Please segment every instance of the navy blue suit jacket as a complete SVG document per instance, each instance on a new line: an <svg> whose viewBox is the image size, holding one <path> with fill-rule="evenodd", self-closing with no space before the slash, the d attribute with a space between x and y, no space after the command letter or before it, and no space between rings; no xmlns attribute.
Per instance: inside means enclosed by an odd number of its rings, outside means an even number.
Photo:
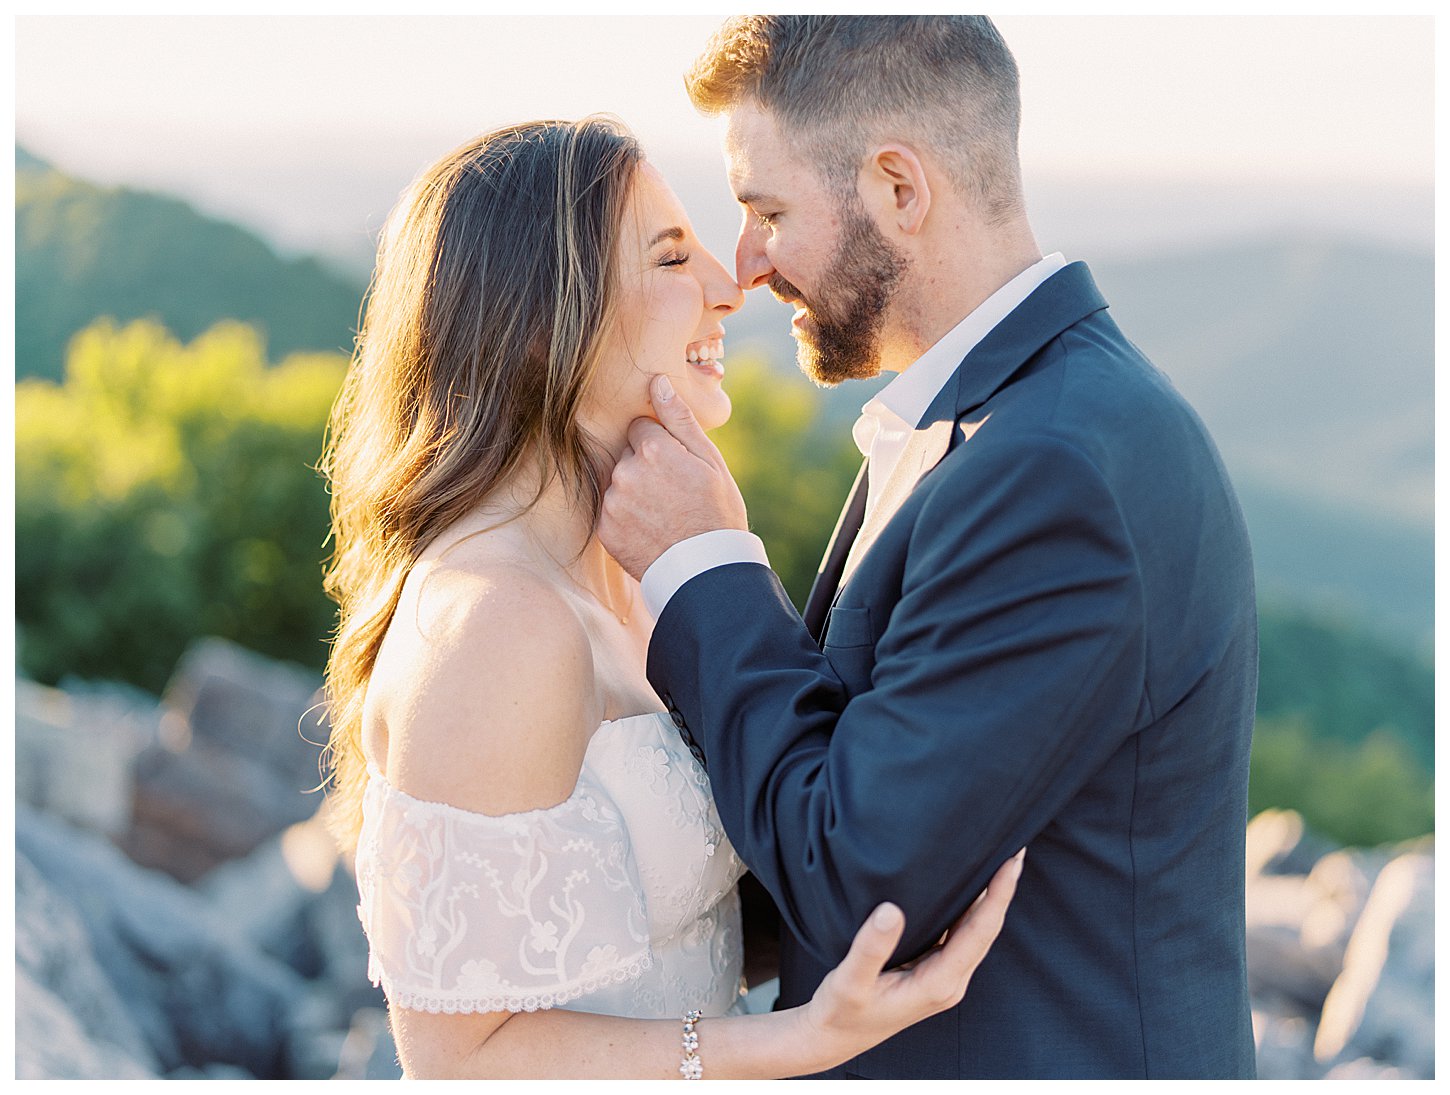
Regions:
<svg viewBox="0 0 1450 1095"><path fill-rule="evenodd" d="M888 522L866 525L819 646L768 567L741 563L712 569L684 584L661 613L649 651L649 678L706 762L721 818L737 849L778 905L784 922L781 1007L805 1002L877 902L892 900L907 914L900 961L929 948L1016 849L1028 846L1027 864L1003 931L958 1007L918 1024L846 1065L844 1073L869 1077L1252 1077L1255 1068L1244 962L1244 842L1249 747L1257 679L1256 616L1250 554L1240 509L1215 449L1198 416L1117 328L1085 265L1075 262L1048 279L970 352L923 419L901 460L908 481L885 485L905 500Z"/></svg>

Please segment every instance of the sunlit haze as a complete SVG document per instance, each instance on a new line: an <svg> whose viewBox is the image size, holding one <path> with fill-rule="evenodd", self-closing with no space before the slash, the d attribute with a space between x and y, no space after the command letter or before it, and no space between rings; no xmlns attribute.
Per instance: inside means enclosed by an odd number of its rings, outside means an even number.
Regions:
<svg viewBox="0 0 1450 1095"><path fill-rule="evenodd" d="M540 17L396 18L28 17L16 21L16 121L18 141L74 175L178 192L207 209L258 226L288 248L317 248L341 256L360 256L398 190L424 162L489 126L528 117L614 112L635 128L688 203L720 204L699 217L708 242L720 246L732 216L720 166L717 124L692 112L680 78L720 17ZM1428 237L1432 177L1433 23L1427 17L1012 17L998 20L1024 75L1023 153L1030 201L1051 223L1152 217L1215 220L1312 217L1349 224L1370 212L1384 222L1379 233L1405 242ZM1111 208L1125 179L1135 194L1124 210Z"/></svg>

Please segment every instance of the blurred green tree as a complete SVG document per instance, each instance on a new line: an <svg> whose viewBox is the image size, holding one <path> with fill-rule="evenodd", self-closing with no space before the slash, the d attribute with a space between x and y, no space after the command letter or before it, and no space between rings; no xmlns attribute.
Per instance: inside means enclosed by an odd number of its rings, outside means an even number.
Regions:
<svg viewBox="0 0 1450 1095"><path fill-rule="evenodd" d="M1434 777L1418 763L1400 735L1379 729L1357 742L1329 740L1299 717L1258 720L1252 748L1249 802L1251 814L1271 807L1298 810L1308 825L1343 845L1368 846L1420 837L1434 830Z"/></svg>
<svg viewBox="0 0 1450 1095"><path fill-rule="evenodd" d="M226 321L184 346L153 321L138 321L121 328L104 321L85 329L72 344L64 385L29 379L16 385L17 618L21 669L49 683L66 674L123 679L156 691L163 686L189 639L203 635L225 636L269 655L319 667L333 612L319 585L328 521L326 488L313 470L327 413L346 367L341 355L296 355L269 369L260 337L251 327Z"/></svg>
<svg viewBox="0 0 1450 1095"><path fill-rule="evenodd" d="M1434 759L1434 702L1433 669L1427 659L1382 641L1356 624L1321 611L1311 615L1300 606L1286 606L1267 601L1261 604L1259 717L1279 721L1298 720L1300 724L1312 727L1315 737L1345 744L1359 743L1376 730L1396 738L1416 767L1432 770Z"/></svg>
<svg viewBox="0 0 1450 1095"><path fill-rule="evenodd" d="M815 389L800 374L772 370L765 359L744 354L732 359L726 387L733 404L731 420L711 435L733 472L747 505L751 528L764 541L772 564L797 608L802 609L828 541L862 458L850 437L822 418Z"/></svg>

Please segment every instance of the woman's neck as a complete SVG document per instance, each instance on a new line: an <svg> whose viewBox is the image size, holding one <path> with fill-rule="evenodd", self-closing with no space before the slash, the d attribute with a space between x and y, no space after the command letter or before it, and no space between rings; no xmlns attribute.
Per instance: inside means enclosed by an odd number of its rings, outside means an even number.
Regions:
<svg viewBox="0 0 1450 1095"><path fill-rule="evenodd" d="M627 586L633 582L604 549L595 534L596 515L584 496L553 473L540 491L537 476L531 470L514 476L472 514L454 525L464 536L493 527L515 529L527 551L545 567L556 568L621 618L629 614L619 607L633 596Z"/></svg>

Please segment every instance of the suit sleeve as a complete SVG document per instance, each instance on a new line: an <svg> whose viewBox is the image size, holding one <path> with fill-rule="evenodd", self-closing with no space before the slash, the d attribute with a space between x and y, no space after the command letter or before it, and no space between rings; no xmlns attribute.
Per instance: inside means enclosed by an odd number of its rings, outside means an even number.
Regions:
<svg viewBox="0 0 1450 1095"><path fill-rule="evenodd" d="M743 858L773 896L797 939L826 963L838 962L871 908L889 898L905 910L908 929L894 961L906 960L932 946L1010 854L1032 841L1132 731L1143 706L1144 619L1138 563L1115 498L1096 467L1078 449L1054 437L1036 437L955 454L917 489L928 491L915 520L898 600L883 627L875 620L856 637L876 644L870 688L849 698L827 655L815 645L772 571L755 563L724 566L693 578L667 603L650 645L649 678L703 750L722 821Z"/></svg>

